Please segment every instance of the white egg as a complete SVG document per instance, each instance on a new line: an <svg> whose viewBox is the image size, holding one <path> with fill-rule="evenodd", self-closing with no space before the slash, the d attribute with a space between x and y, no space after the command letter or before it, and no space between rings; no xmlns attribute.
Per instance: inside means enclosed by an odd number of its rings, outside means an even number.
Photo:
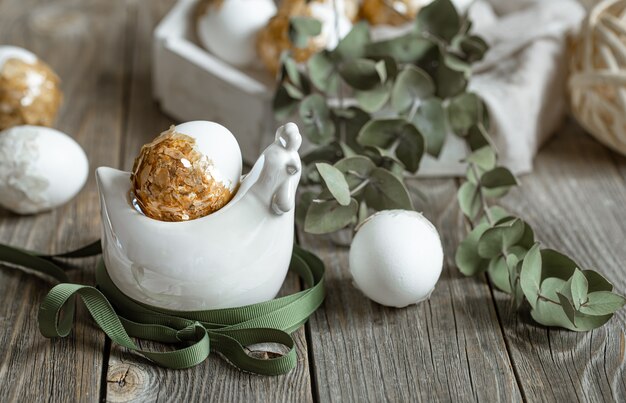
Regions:
<svg viewBox="0 0 626 403"><path fill-rule="evenodd" d="M26 63L32 64L37 61L37 56L33 53L25 49L19 47L11 46L0 46L0 71L7 60L12 59L17 59L21 60Z"/></svg>
<svg viewBox="0 0 626 403"><path fill-rule="evenodd" d="M387 210L376 213L365 221L358 229L351 246L349 256L350 271L355 285L369 298L380 304L395 307L403 307L428 299L440 276L443 265L443 250L439 235L435 227L421 214L413 211L399 210Z"/></svg>
<svg viewBox="0 0 626 403"><path fill-rule="evenodd" d="M88 159L79 144L66 134L51 128L25 125L13 127L0 132L0 205L12 211L22 214L31 214L55 208L68 202L83 188L88 175Z"/></svg>
<svg viewBox="0 0 626 403"><path fill-rule="evenodd" d="M233 65L242 67L251 65L257 58L255 47L257 34L277 12L276 6L272 0L224 0L214 5L210 5L205 13L197 19L197 32L202 45L221 59Z"/></svg>
<svg viewBox="0 0 626 403"><path fill-rule="evenodd" d="M238 187L242 173L242 157L239 145L233 134L225 127L217 123L208 121L191 121L176 126L176 132L184 134L195 139L196 143L196 150L207 157L213 163L211 175L216 180L223 183L229 190L233 191Z"/></svg>

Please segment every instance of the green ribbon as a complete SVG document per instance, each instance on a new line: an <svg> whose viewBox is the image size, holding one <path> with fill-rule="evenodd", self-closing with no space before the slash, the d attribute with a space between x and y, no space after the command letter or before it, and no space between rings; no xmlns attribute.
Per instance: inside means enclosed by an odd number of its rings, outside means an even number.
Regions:
<svg viewBox="0 0 626 403"><path fill-rule="evenodd" d="M290 334L306 322L309 316L322 304L324 297L324 265L317 256L295 245L289 270L300 276L308 286L305 290L266 302L234 308L198 311L173 311L150 306L131 299L120 291L111 280L101 258L96 269L96 287L70 283L67 274L57 263L56 258L81 258L101 254L101 246L99 241L74 251L57 255L44 255L0 244L0 261L29 269L53 277L61 283L51 289L41 304L38 317L40 331L46 337L66 337L70 332L74 321L75 301L74 296L80 296L94 320L113 342L137 352L161 366L176 369L188 368L203 362L213 350L241 370L264 375L278 375L287 373L296 366L297 360L294 341ZM246 347L258 343L279 343L290 349L287 354L275 358L263 359L250 356ZM164 352L144 351L134 343L132 337L170 344L186 344L181 349Z"/></svg>

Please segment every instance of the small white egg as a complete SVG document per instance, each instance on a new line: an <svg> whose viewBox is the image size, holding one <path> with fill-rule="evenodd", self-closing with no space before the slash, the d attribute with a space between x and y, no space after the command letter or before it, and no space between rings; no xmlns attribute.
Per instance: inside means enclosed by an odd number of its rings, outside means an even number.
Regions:
<svg viewBox="0 0 626 403"><path fill-rule="evenodd" d="M10 128L0 132L0 205L7 209L20 214L32 214L58 207L68 202L82 189L88 177L88 161L84 151L77 142L67 135L57 130L45 127L24 125Z"/></svg>
<svg viewBox="0 0 626 403"><path fill-rule="evenodd" d="M400 210L387 210L376 213L365 221L358 229L351 246L349 256L350 271L355 285L369 298L380 304L399 308L414 304L429 298L440 276L443 265L443 249L439 235L434 225L421 214L414 211Z"/></svg>
<svg viewBox="0 0 626 403"><path fill-rule="evenodd" d="M239 145L234 135L225 127L217 123L208 121L191 121L176 126L176 132L189 136L195 139L195 146L197 150L211 161L213 169L210 173L215 180L222 183L232 192L238 188L242 173L242 157Z"/></svg>
<svg viewBox="0 0 626 403"><path fill-rule="evenodd" d="M34 64L37 60L37 56L33 53L25 49L19 47L11 46L0 46L0 70L2 69L6 61L13 58L18 59L26 63L30 64Z"/></svg>
<svg viewBox="0 0 626 403"><path fill-rule="evenodd" d="M272 0L223 0L222 2L215 1L207 7L205 12L197 19L197 31L200 41L204 47L221 59L235 66L243 67L251 65L257 58L255 47L257 34L277 12L276 6Z"/></svg>

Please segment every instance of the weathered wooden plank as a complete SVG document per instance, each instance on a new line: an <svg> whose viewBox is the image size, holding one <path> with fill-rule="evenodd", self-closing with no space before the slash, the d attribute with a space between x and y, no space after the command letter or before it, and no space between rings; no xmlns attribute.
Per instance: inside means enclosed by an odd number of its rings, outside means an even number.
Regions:
<svg viewBox="0 0 626 403"><path fill-rule="evenodd" d="M85 148L92 168L99 165L117 165L121 138L121 98L123 75L122 62L119 57L124 41L125 8L122 3L103 0L78 0L53 3L33 0L3 0L0 4L0 43L23 46L37 53L55 69L62 78L65 102L57 123L59 129L70 134ZM37 325L37 312L40 301L52 284L46 280L3 267L0 271L0 356L0 395L3 401L96 401L100 394L105 336L95 329L85 309L81 305L76 315L76 326L71 336L61 340L47 340L40 335ZM86 187L74 201L54 211L34 216L20 217L0 210L0 242L51 252L62 251L82 245L99 237L99 208L95 181L92 174ZM83 283L93 283L94 259L76 262L77 269L70 272L72 280Z"/></svg>
<svg viewBox="0 0 626 403"><path fill-rule="evenodd" d="M565 252L586 268L596 268L609 279L622 294L626 293L625 261L626 217L626 187L616 168L616 163L622 170L626 165L626 159L615 155L583 133L575 124L568 124L540 153L536 160L534 173L523 178L521 188L505 198L504 205L510 211L520 215L532 225L538 238L547 246ZM533 323L527 311L516 312L506 295L495 290L495 297L512 358L518 373L524 394L528 401L626 401L626 363L624 359L625 345L626 311L622 309L605 327L586 333L578 333L540 327Z"/></svg>
<svg viewBox="0 0 626 403"><path fill-rule="evenodd" d="M310 322L310 346L316 383L321 401L434 401L507 400L520 401L521 397L509 359L488 286L484 279L466 279L454 268L453 257L463 223L455 198L456 186L453 180L421 180L411 185L419 187L427 196L427 200L422 202L424 213L440 231L446 255L445 267L436 289L429 301L403 309L386 308L370 301L352 286L348 268L348 249L337 246L326 238L300 234L306 245L320 253L327 265L327 297L324 307L314 315Z"/></svg>
<svg viewBox="0 0 626 403"><path fill-rule="evenodd" d="M213 354L205 363L188 370L177 371L160 368L115 345L112 349L108 367L106 399L110 401L311 401L312 395L304 328L294 334L297 345L299 361L298 366L287 375L278 377L263 377L240 372ZM151 38L153 27L173 2L168 0L139 3L132 13L134 46L130 51L133 55L133 73L129 88L130 92L125 146L123 150L123 167L130 169L141 145L149 141L174 122L159 112L158 106L152 101L150 83L150 60ZM293 292L299 290L296 278L289 278L282 292ZM142 347L158 350L168 348L151 343L143 342Z"/></svg>

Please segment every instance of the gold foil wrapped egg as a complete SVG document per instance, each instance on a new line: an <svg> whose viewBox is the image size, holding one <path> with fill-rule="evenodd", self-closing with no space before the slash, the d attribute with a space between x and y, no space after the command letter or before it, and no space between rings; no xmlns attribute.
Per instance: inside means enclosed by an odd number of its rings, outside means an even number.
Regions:
<svg viewBox="0 0 626 403"><path fill-rule="evenodd" d="M194 121L175 126L162 133L152 142L143 146L139 155L135 161L131 176L133 202L146 216L163 221L188 221L208 215L222 208L232 199L238 188L242 169L242 159L238 143L230 131L217 123L204 121Z"/></svg>
<svg viewBox="0 0 626 403"><path fill-rule="evenodd" d="M324 49L334 49L339 41L351 30L353 21L358 17L358 0L336 0L336 4L333 0L286 0L281 3L278 12L259 33L257 39L257 52L263 64L272 74L276 74L280 66L280 57L283 51L291 50L294 58L297 62L305 62L312 55ZM318 36L309 39L307 46L300 48L294 47L289 38L289 31L290 19L295 16L311 17L320 21L322 25L322 31Z"/></svg>
<svg viewBox="0 0 626 403"><path fill-rule="evenodd" d="M397 26L405 24L413 20L421 8L432 2L432 0L363 0L361 8L361 15L369 22L373 25L390 25Z"/></svg>
<svg viewBox="0 0 626 403"><path fill-rule="evenodd" d="M0 130L15 126L22 125L52 126L55 120L63 98L60 88L60 79L49 66L40 60L33 53L21 48L10 46L0 46Z"/></svg>

